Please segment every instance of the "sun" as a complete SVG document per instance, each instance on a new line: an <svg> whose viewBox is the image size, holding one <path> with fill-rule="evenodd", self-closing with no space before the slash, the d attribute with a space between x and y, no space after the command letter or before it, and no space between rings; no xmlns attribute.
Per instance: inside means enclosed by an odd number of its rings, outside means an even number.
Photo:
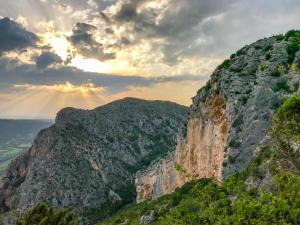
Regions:
<svg viewBox="0 0 300 225"><path fill-rule="evenodd" d="M43 35L42 43L45 45L49 45L52 48L54 53L61 57L61 59L65 61L68 57L70 53L71 46L66 37L67 37L67 34L59 33L54 33L48 32Z"/></svg>
<svg viewBox="0 0 300 225"><path fill-rule="evenodd" d="M63 37L57 37L55 38L51 38L49 41L49 43L57 55L59 55L64 61L68 58L70 45L68 41Z"/></svg>

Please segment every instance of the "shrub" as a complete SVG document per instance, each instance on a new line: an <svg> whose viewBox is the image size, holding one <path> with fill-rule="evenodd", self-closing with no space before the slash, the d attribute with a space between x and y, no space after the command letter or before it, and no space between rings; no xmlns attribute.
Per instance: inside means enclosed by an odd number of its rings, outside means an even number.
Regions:
<svg viewBox="0 0 300 225"><path fill-rule="evenodd" d="M294 62L296 52L299 50L299 43L297 42L293 42L289 43L287 48L287 52L289 56L288 59L288 63L293 63L293 60Z"/></svg>
<svg viewBox="0 0 300 225"><path fill-rule="evenodd" d="M218 66L219 69L228 69L230 67L231 63L232 62L228 59L227 59L225 60L224 61L221 65Z"/></svg>
<svg viewBox="0 0 300 225"><path fill-rule="evenodd" d="M233 164L235 162L235 158L230 155L228 155L228 160L227 158L228 163Z"/></svg>
<svg viewBox="0 0 300 225"><path fill-rule="evenodd" d="M242 49L241 49L236 52L236 56L240 56L245 54L243 47Z"/></svg>
<svg viewBox="0 0 300 225"><path fill-rule="evenodd" d="M279 68L274 69L270 74L270 76L275 77L280 77L281 75L281 73L278 69Z"/></svg>
<svg viewBox="0 0 300 225"><path fill-rule="evenodd" d="M241 145L241 143L240 142L233 139L231 140L230 141L228 145L230 147L240 147Z"/></svg>
<svg viewBox="0 0 300 225"><path fill-rule="evenodd" d="M296 95L289 99L285 101L281 107L279 108L277 113L275 117L275 124L272 129L275 140L275 151L274 156L277 160L281 166L294 170L300 171L300 147L293 147L293 143L300 141L300 94L296 94Z"/></svg>
<svg viewBox="0 0 300 225"><path fill-rule="evenodd" d="M288 38L300 36L300 31L296 30L291 30L289 31L285 34L284 39L287 41L290 39Z"/></svg>
<svg viewBox="0 0 300 225"><path fill-rule="evenodd" d="M273 91L276 92L283 90L286 92L290 92L290 88L287 84L287 81L285 80L279 80L279 82L278 80L273 88Z"/></svg>
<svg viewBox="0 0 300 225"><path fill-rule="evenodd" d="M273 46L271 45L267 45L264 49L265 52L270 51L268 50L272 49Z"/></svg>
<svg viewBox="0 0 300 225"><path fill-rule="evenodd" d="M287 33L285 36L285 40L288 41L289 41L287 48L287 52L289 56L288 57L288 63L293 63L293 60L294 62L296 52L299 51L300 47L300 31L292 30L288 32Z"/></svg>
<svg viewBox="0 0 300 225"><path fill-rule="evenodd" d="M18 221L14 224L17 225L79 225L79 223L76 218L75 214L69 210L65 209L58 209L50 208L44 203L39 203L32 209L16 220Z"/></svg>

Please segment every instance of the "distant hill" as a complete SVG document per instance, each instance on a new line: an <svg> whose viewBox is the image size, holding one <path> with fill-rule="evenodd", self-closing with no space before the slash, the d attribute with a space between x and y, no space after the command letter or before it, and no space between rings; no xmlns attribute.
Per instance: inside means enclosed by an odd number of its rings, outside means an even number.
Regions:
<svg viewBox="0 0 300 225"><path fill-rule="evenodd" d="M58 113L54 125L40 132L35 139L31 148L23 155L17 158L6 171L3 186L6 190L0 188L0 211L29 208L40 202L44 202L56 207L64 207L73 208L90 213L101 207L105 207L109 210L135 200L135 193L134 178L137 171L148 166L155 160L162 157L175 150L177 136L185 130L188 114L188 108L174 103L163 101L148 101L132 98L125 98L91 110L86 110L71 108L65 108ZM107 216L107 212L102 210L103 216Z"/></svg>
<svg viewBox="0 0 300 225"><path fill-rule="evenodd" d="M20 120L4 119L0 119L0 173L7 167L11 160L15 158L30 147L34 139L34 138L41 129L51 126L52 121L48 120Z"/></svg>

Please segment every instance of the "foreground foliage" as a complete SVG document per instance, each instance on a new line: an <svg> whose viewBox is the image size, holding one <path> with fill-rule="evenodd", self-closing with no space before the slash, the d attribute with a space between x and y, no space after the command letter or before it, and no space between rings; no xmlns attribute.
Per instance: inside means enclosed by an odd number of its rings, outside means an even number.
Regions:
<svg viewBox="0 0 300 225"><path fill-rule="evenodd" d="M79 223L76 219L76 217L74 213L68 210L64 209L57 209L49 208L46 204L42 203L39 203L31 210L27 213L20 217L17 221L15 225L78 225Z"/></svg>

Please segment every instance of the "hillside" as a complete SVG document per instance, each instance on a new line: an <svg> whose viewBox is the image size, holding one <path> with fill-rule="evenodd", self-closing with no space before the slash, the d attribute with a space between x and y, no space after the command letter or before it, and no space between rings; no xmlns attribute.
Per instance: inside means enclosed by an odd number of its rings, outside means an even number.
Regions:
<svg viewBox="0 0 300 225"><path fill-rule="evenodd" d="M31 145L35 137L40 130L44 128L49 127L52 123L51 121L43 120L18 120L4 119L0 119L0 174L5 170L10 162L18 156L27 150Z"/></svg>
<svg viewBox="0 0 300 225"><path fill-rule="evenodd" d="M261 224L268 225L299 224L300 220L300 152L299 145L291 144L300 141L300 95L298 94L284 102L277 112L272 129L272 136L251 161L244 171L229 177L223 182L213 179L203 178L199 180L194 178L170 194L157 199L130 206L125 208L107 220L97 223L97 225L143 225L147 224L168 225L208 224L215 225L236 225L245 224L254 225ZM73 213L64 209L51 209L44 204L40 204L19 219L17 225L35 225L39 221L46 221L47 225L56 225L59 220L62 224L79 225L79 218ZM183 176L188 176L185 171L177 170Z"/></svg>
<svg viewBox="0 0 300 225"><path fill-rule="evenodd" d="M185 169L187 173L196 178L215 178L223 180L232 175L244 170L251 160L253 156L268 139L273 117L277 109L281 105L283 100L299 90L300 76L300 31L291 31L284 35L279 35L259 40L242 48L216 68L206 86L200 89L193 99L187 127L187 135L180 138L175 152L171 154L165 159L138 173L136 177L137 197L138 202L159 197L172 192L191 179L182 177L176 170L178 164Z"/></svg>
<svg viewBox="0 0 300 225"><path fill-rule="evenodd" d="M173 193L164 196L152 201L147 201L143 203L132 206L122 211L108 220L100 223L97 225L115 225L119 224L130 225L146 224L169 225L205 224L220 225L232 225L247 224L251 225L262 224L278 225L287 224L299 224L300 220L300 150L299 145L292 144L300 141L300 94L299 94L285 101L278 111L272 129L272 136L268 142L263 146L258 154L252 159L250 163L243 172L229 177L223 183L213 178L209 179L205 178L198 180L194 178ZM187 175L183 171L177 170L184 176Z"/></svg>
<svg viewBox="0 0 300 225"><path fill-rule="evenodd" d="M41 131L35 139L31 148L23 155L17 158L9 167L3 179L3 184L0 193L0 207L2 211L15 210L25 210L42 201L47 203L54 207L68 207L90 213L101 207L114 208L132 202L135 198L134 175L137 170L147 167L154 159L162 157L175 148L177 135L184 130L188 109L175 103L158 101L147 101L131 98L125 98L97 108L93 110L83 110L68 108L61 110L57 115L55 124L49 128Z"/></svg>

